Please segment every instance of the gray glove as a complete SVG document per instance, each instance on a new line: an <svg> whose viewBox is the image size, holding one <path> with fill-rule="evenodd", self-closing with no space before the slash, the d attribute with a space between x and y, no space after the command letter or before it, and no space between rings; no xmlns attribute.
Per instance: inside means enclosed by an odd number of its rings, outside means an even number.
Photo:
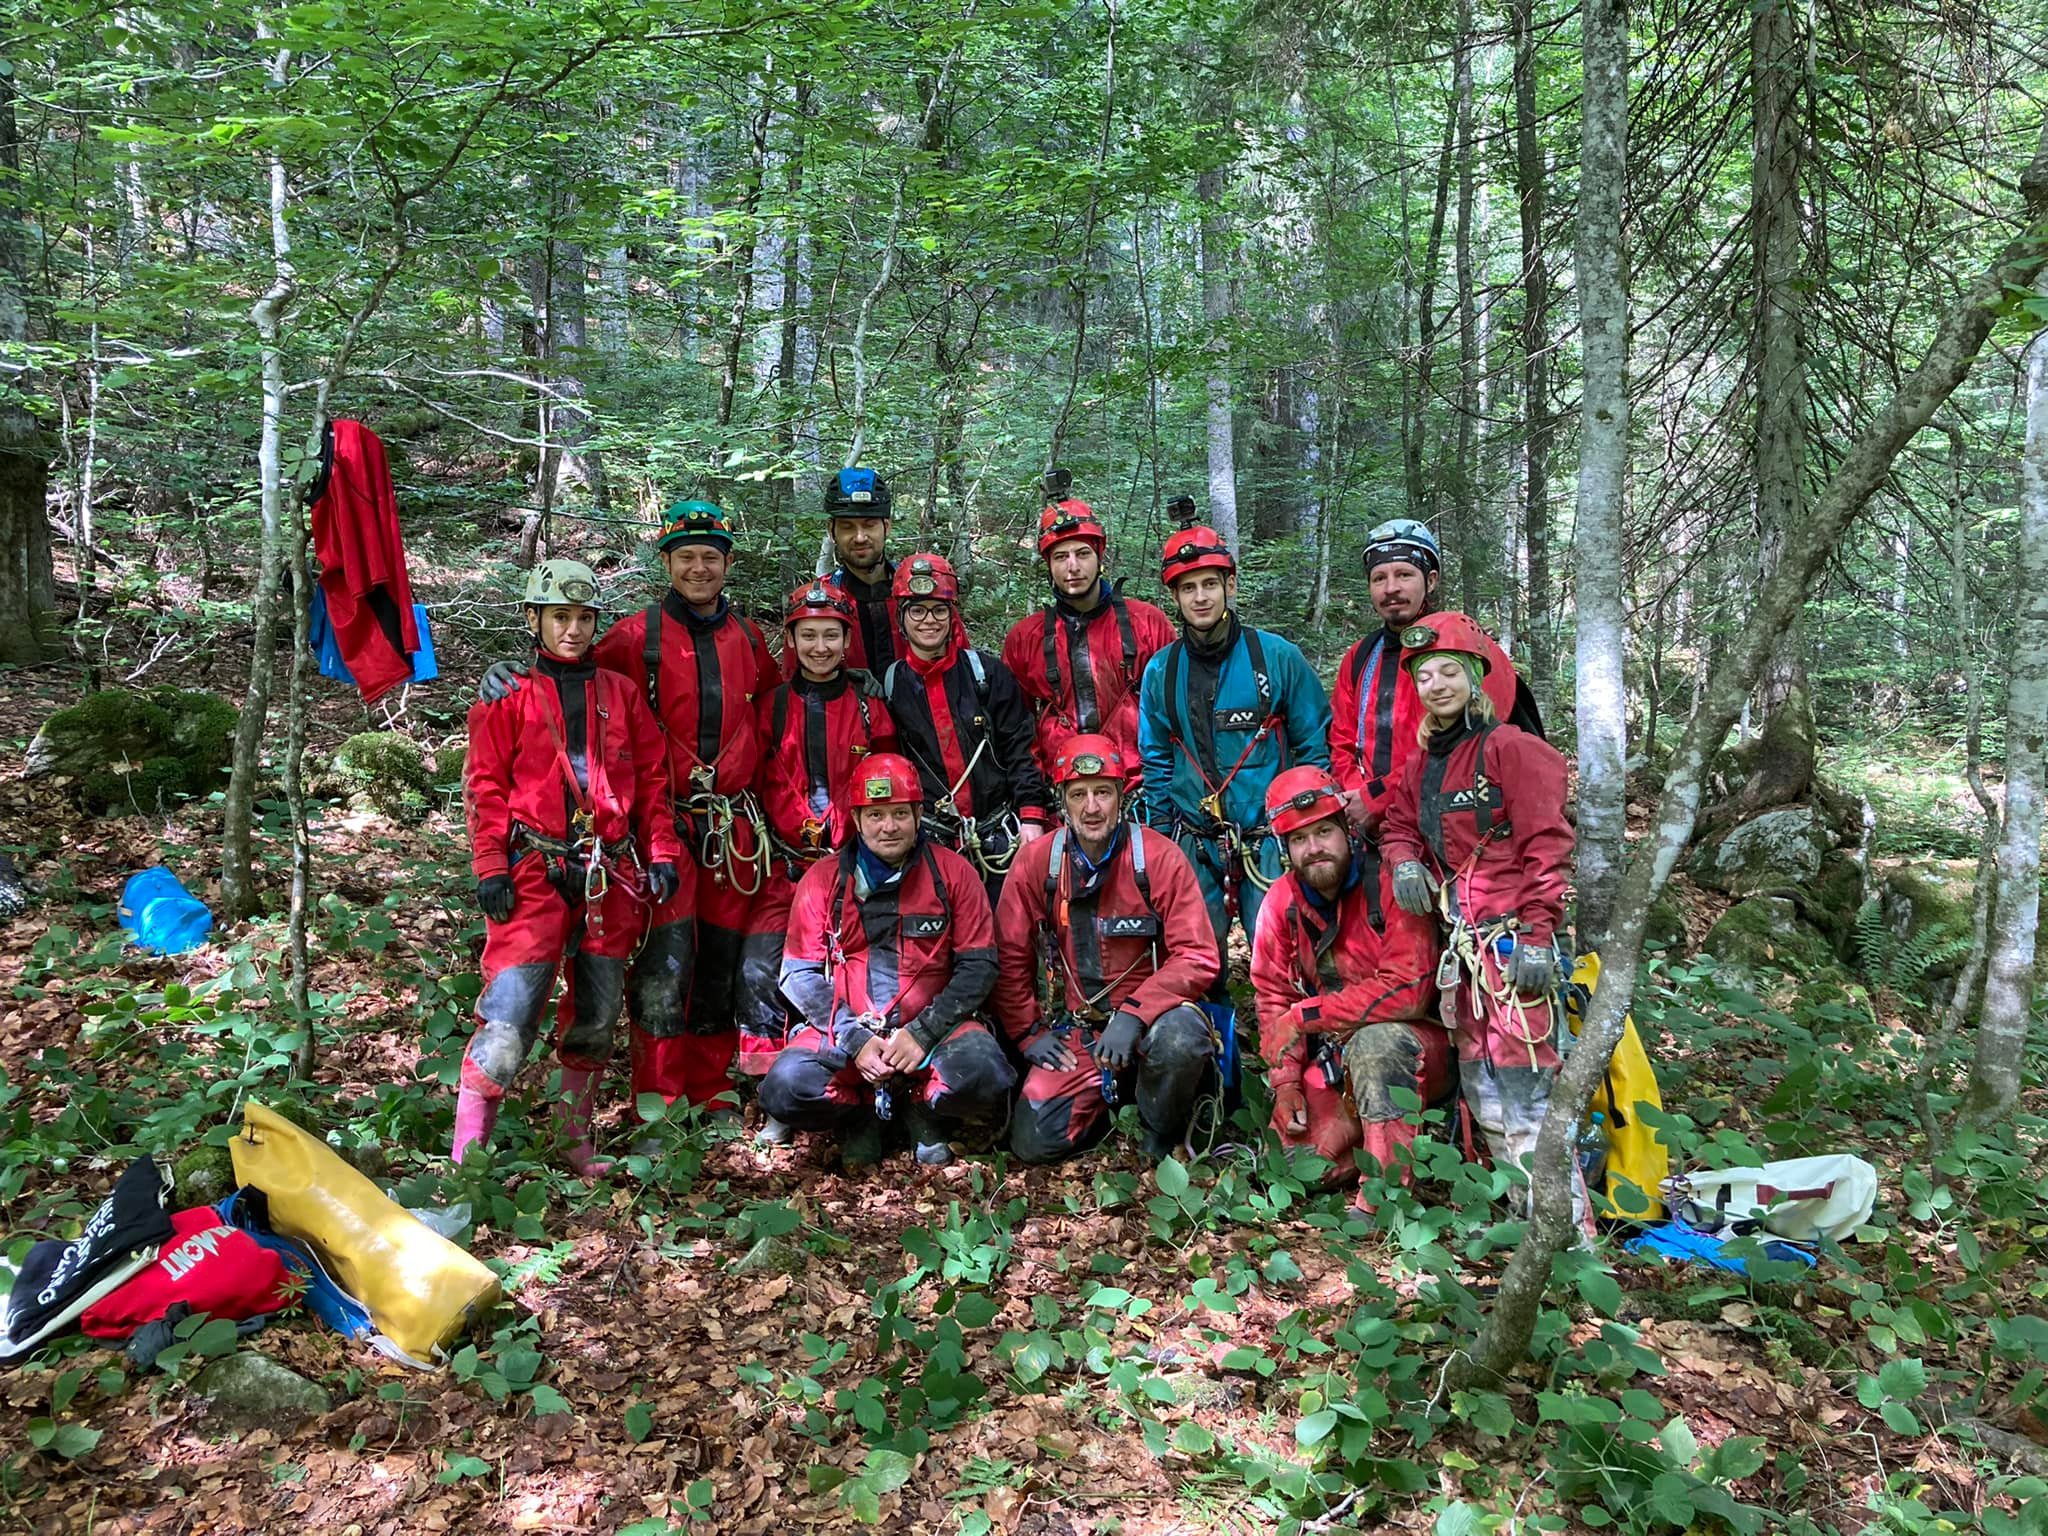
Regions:
<svg viewBox="0 0 2048 1536"><path fill-rule="evenodd" d="M1411 860L1398 864L1393 875L1393 890L1396 903L1405 911L1417 916L1428 916L1435 912L1439 881L1422 862Z"/></svg>
<svg viewBox="0 0 2048 1536"><path fill-rule="evenodd" d="M1018 1047L1020 1054L1030 1065L1051 1070L1063 1070L1073 1065L1072 1055L1063 1037L1048 1029L1042 1029L1027 1037Z"/></svg>
<svg viewBox="0 0 2048 1536"><path fill-rule="evenodd" d="M518 691L522 681L529 673L529 667L523 662L506 660L494 663L487 668L480 679L477 697L480 702L498 702Z"/></svg>
<svg viewBox="0 0 2048 1536"><path fill-rule="evenodd" d="M1099 1064L1120 1072L1129 1065L1143 1024L1135 1014L1120 1010L1113 1014L1094 1044L1092 1055Z"/></svg>
<svg viewBox="0 0 2048 1536"><path fill-rule="evenodd" d="M1552 946L1531 944L1518 939L1504 969L1507 981L1519 993L1532 996L1546 994L1555 986L1557 975L1556 957Z"/></svg>
<svg viewBox="0 0 2048 1536"><path fill-rule="evenodd" d="M476 893L476 902L479 909L489 921L502 924L512 915L515 903L515 889L512 877L502 874L485 878L479 881Z"/></svg>

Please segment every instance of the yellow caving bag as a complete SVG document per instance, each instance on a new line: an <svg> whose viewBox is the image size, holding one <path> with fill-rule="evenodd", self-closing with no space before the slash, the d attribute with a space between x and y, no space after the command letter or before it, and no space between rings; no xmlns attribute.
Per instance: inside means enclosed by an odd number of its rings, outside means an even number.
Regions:
<svg viewBox="0 0 2048 1536"><path fill-rule="evenodd" d="M1663 1108L1655 1073L1631 1017L1624 1017L1623 1032L1601 1084L1596 1087L1588 1112L1603 1115L1608 1143L1604 1187L1592 1192L1597 1214L1604 1218L1646 1222L1660 1220L1665 1212L1659 1192L1670 1171L1668 1150L1638 1112L1640 1106ZM1575 1037L1581 1030L1583 1012L1600 978L1601 964L1597 954L1578 955L1563 997L1570 1031Z"/></svg>
<svg viewBox="0 0 2048 1536"><path fill-rule="evenodd" d="M253 1100L245 1105L243 1129L230 1146L237 1181L264 1192L272 1229L312 1246L337 1282L367 1307L380 1332L415 1362L428 1362L500 1299L500 1283L489 1268L391 1200L321 1140Z"/></svg>

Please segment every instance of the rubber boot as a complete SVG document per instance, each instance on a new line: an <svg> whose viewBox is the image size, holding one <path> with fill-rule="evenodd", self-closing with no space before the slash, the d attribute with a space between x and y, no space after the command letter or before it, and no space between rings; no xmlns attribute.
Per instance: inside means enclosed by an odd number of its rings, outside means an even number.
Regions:
<svg viewBox="0 0 2048 1536"><path fill-rule="evenodd" d="M780 1146L788 1144L793 1138L795 1133L793 1128L773 1116L765 1116L755 1135L756 1143L768 1146Z"/></svg>
<svg viewBox="0 0 2048 1536"><path fill-rule="evenodd" d="M880 1164L884 1157L883 1124L872 1110L863 1108L855 1111L846 1121L841 1133L840 1147L843 1169L850 1173L872 1168Z"/></svg>
<svg viewBox="0 0 2048 1536"><path fill-rule="evenodd" d="M911 1095L903 1110L904 1124L913 1144L915 1160L921 1165L931 1167L947 1166L952 1159L946 1124L925 1103L920 1095Z"/></svg>
<svg viewBox="0 0 2048 1536"><path fill-rule="evenodd" d="M487 1097L479 1090L466 1084L459 1087L451 1157L459 1167L471 1146L488 1146L498 1113L500 1100Z"/></svg>
<svg viewBox="0 0 2048 1536"><path fill-rule="evenodd" d="M598 1073L594 1069L563 1067L561 1071L562 1095L554 1110L555 1128L564 1150L564 1159L573 1172L585 1179L602 1178L615 1166L611 1160L599 1158L590 1140Z"/></svg>

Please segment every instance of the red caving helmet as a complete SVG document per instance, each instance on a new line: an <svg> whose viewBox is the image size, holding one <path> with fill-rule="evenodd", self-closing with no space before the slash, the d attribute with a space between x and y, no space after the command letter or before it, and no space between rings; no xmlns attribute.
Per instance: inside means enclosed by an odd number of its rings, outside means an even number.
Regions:
<svg viewBox="0 0 2048 1536"><path fill-rule="evenodd" d="M1061 749L1055 760L1052 777L1055 787L1062 786L1083 778L1110 778L1122 786L1127 776L1123 755L1113 740L1105 735L1089 733L1073 736Z"/></svg>
<svg viewBox="0 0 2048 1536"><path fill-rule="evenodd" d="M1237 569L1235 557L1218 533L1208 526L1199 525L1178 530L1166 540L1162 553L1161 580L1170 592L1178 580L1200 570L1213 569L1233 575Z"/></svg>
<svg viewBox="0 0 2048 1536"><path fill-rule="evenodd" d="M1077 539L1092 544L1099 557L1106 550L1106 534L1098 518L1087 502L1068 497L1046 507L1040 515L1037 549L1043 559L1060 543Z"/></svg>
<svg viewBox="0 0 2048 1536"><path fill-rule="evenodd" d="M864 758L857 768L853 784L854 808L885 805L917 805L923 802L924 794L918 771L907 758L895 753L877 753Z"/></svg>
<svg viewBox="0 0 2048 1536"><path fill-rule="evenodd" d="M823 580L813 579L794 590L787 599L785 611L785 629L791 628L799 621L807 619L837 619L851 631L857 615L852 602L840 588Z"/></svg>
<svg viewBox="0 0 2048 1536"><path fill-rule="evenodd" d="M958 605L959 579L949 562L937 554L916 554L899 563L895 571L891 592L892 600L899 606L914 599Z"/></svg>
<svg viewBox="0 0 2048 1536"><path fill-rule="evenodd" d="M1275 778L1269 787L1266 799L1267 818L1274 834L1283 837L1295 830L1325 819L1342 816L1343 810L1340 787L1327 770L1315 765L1302 765L1284 771Z"/></svg>
<svg viewBox="0 0 2048 1536"><path fill-rule="evenodd" d="M1454 612L1430 613L1403 629L1399 637L1404 653L1401 663L1411 670L1429 654L1452 653L1469 659L1477 669L1473 681L1475 688L1489 669L1487 654L1494 644L1482 627L1466 615Z"/></svg>

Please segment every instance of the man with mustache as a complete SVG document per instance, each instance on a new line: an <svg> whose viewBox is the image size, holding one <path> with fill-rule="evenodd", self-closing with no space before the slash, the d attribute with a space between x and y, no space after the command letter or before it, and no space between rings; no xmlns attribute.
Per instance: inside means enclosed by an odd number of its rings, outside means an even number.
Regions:
<svg viewBox="0 0 2048 1536"><path fill-rule="evenodd" d="M1346 811L1355 825L1375 833L1408 761L1421 752L1416 735L1425 715L1410 673L1402 664L1401 631L1436 609L1442 557L1436 538L1425 525L1412 519L1393 519L1369 531L1363 557L1369 597L1383 626L1352 645L1340 664L1331 703L1330 752L1333 773L1345 793ZM1498 644L1485 635L1486 693L1493 700L1496 716L1541 737L1543 730L1534 697Z"/></svg>
<svg viewBox="0 0 2048 1536"><path fill-rule="evenodd" d="M1407 1152L1417 1133L1415 1117L1393 1102L1392 1089L1405 1087L1426 1106L1449 1095L1455 1083L1450 1037L1435 1015L1436 932L1431 919L1405 911L1395 900L1391 866L1384 866L1377 847L1349 825L1335 778L1322 768L1303 765L1275 778L1265 805L1274 834L1283 839L1291 869L1275 882L1260 910L1250 967L1258 1011L1259 1044L1273 1091L1272 1127L1285 1146L1308 1146L1334 1165L1333 1182L1356 1177L1353 1153L1362 1147L1386 1172L1408 1179Z"/></svg>

